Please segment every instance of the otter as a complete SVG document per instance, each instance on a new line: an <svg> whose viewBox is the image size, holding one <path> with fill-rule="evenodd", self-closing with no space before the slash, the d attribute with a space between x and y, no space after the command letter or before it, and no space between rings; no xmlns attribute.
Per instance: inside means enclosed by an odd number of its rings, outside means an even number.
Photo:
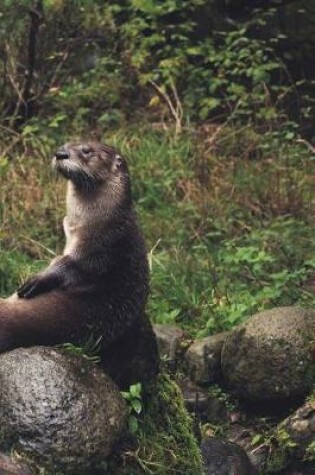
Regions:
<svg viewBox="0 0 315 475"><path fill-rule="evenodd" d="M145 307L149 291L149 273L145 243L138 222L132 199L129 173L126 161L115 148L92 141L84 143L67 143L57 151L52 163L54 169L67 180L67 214L63 222L66 241L63 255L56 257L46 269L26 281L12 297L0 300L0 353L20 346L53 345L69 342L82 345L91 334L101 342L101 363L108 374L123 388L135 382L151 379L158 371L157 345L151 325L145 313Z"/></svg>

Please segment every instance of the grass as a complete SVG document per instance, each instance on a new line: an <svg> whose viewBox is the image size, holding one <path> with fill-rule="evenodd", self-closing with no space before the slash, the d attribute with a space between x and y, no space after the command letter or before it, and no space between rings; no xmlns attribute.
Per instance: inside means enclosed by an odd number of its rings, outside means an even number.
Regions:
<svg viewBox="0 0 315 475"><path fill-rule="evenodd" d="M171 130L157 131L149 126L139 124L111 132L103 140L117 146L128 157L132 177L133 193L147 243L152 273L152 293L149 305L149 313L153 321L161 323L177 323L195 335L205 335L230 328L255 312L272 306L298 304L308 306L314 302L314 296L306 284L312 273L311 173L312 162L304 146L292 141L275 142L274 135L259 135L251 129L240 130L229 126L217 135L215 143L211 141L213 134L206 127L186 130L177 138ZM46 135L39 130L34 134L31 129L11 151L9 159L3 157L0 162L1 189L0 226L1 255L0 260L0 290L2 295L9 295L26 275L45 265L55 252L60 252L63 245L62 217L64 213L65 182L57 180L50 171L49 159L54 149L63 141L62 132Z"/></svg>

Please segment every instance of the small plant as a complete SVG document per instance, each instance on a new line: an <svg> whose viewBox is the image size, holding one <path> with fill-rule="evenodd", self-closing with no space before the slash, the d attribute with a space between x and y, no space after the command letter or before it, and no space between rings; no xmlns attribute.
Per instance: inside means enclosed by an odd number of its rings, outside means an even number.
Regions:
<svg viewBox="0 0 315 475"><path fill-rule="evenodd" d="M121 393L123 397L126 401L128 405L128 411L129 415L128 420L128 425L130 433L133 435L137 433L139 428L138 417L141 413L143 408L142 399L142 389L141 382L130 386L129 391L122 391Z"/></svg>
<svg viewBox="0 0 315 475"><path fill-rule="evenodd" d="M102 336L96 339L92 333L83 346L79 346L72 343L65 343L57 346L73 354L78 355L83 357L89 361L95 363L99 363L100 359L99 352L100 354Z"/></svg>
<svg viewBox="0 0 315 475"><path fill-rule="evenodd" d="M306 451L304 458L304 460L311 462L314 462L315 460L315 441L314 441L310 443L307 448Z"/></svg>
<svg viewBox="0 0 315 475"><path fill-rule="evenodd" d="M236 410L236 405L235 400L234 402L231 396L231 395L224 391L219 385L215 384L209 389L209 391L210 395L222 402L223 402L228 412L232 412Z"/></svg>
<svg viewBox="0 0 315 475"><path fill-rule="evenodd" d="M267 462L266 473L276 473L281 470L283 470L288 464L290 460L290 456L296 448L297 444L292 439L287 431L280 427L279 427L266 433L260 433L255 435L252 439L252 445L257 446L254 450L260 449L264 447L268 449L268 460Z"/></svg>

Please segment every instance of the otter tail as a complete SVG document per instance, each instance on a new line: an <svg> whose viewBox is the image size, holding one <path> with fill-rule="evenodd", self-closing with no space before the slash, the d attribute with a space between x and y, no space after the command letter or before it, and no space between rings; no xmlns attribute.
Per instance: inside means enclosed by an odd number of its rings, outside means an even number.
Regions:
<svg viewBox="0 0 315 475"><path fill-rule="evenodd" d="M73 335L86 315L87 309L84 302L79 302L74 298L61 291L53 291L30 299L18 298L16 295L6 299L0 299L0 352L6 351L21 346L30 346L38 344L56 344L65 342Z"/></svg>

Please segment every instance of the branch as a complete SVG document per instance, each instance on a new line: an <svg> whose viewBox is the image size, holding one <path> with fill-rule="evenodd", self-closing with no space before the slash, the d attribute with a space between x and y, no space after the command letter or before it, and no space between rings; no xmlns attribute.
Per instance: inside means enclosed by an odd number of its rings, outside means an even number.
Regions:
<svg viewBox="0 0 315 475"><path fill-rule="evenodd" d="M175 121L175 130L176 134L180 133L182 129L182 125L183 111L182 107L175 85L171 79L171 87L173 95L174 95L175 105L173 103L171 98L169 94L165 91L154 81L150 80L149 82L154 88L162 99L165 101L169 108L170 112L173 117Z"/></svg>
<svg viewBox="0 0 315 475"><path fill-rule="evenodd" d="M314 154L315 154L315 147L310 143L306 140L304 139L298 139L297 142L306 145L309 150Z"/></svg>
<svg viewBox="0 0 315 475"><path fill-rule="evenodd" d="M28 69L26 70L24 87L22 95L25 108L25 116L28 117L30 112L28 109L29 103L32 98L31 88L32 88L33 81L36 63L36 48L39 29L44 17L43 13L43 4L42 0L38 0L35 6L29 10L29 14L31 19L31 23L29 32L28 53Z"/></svg>

